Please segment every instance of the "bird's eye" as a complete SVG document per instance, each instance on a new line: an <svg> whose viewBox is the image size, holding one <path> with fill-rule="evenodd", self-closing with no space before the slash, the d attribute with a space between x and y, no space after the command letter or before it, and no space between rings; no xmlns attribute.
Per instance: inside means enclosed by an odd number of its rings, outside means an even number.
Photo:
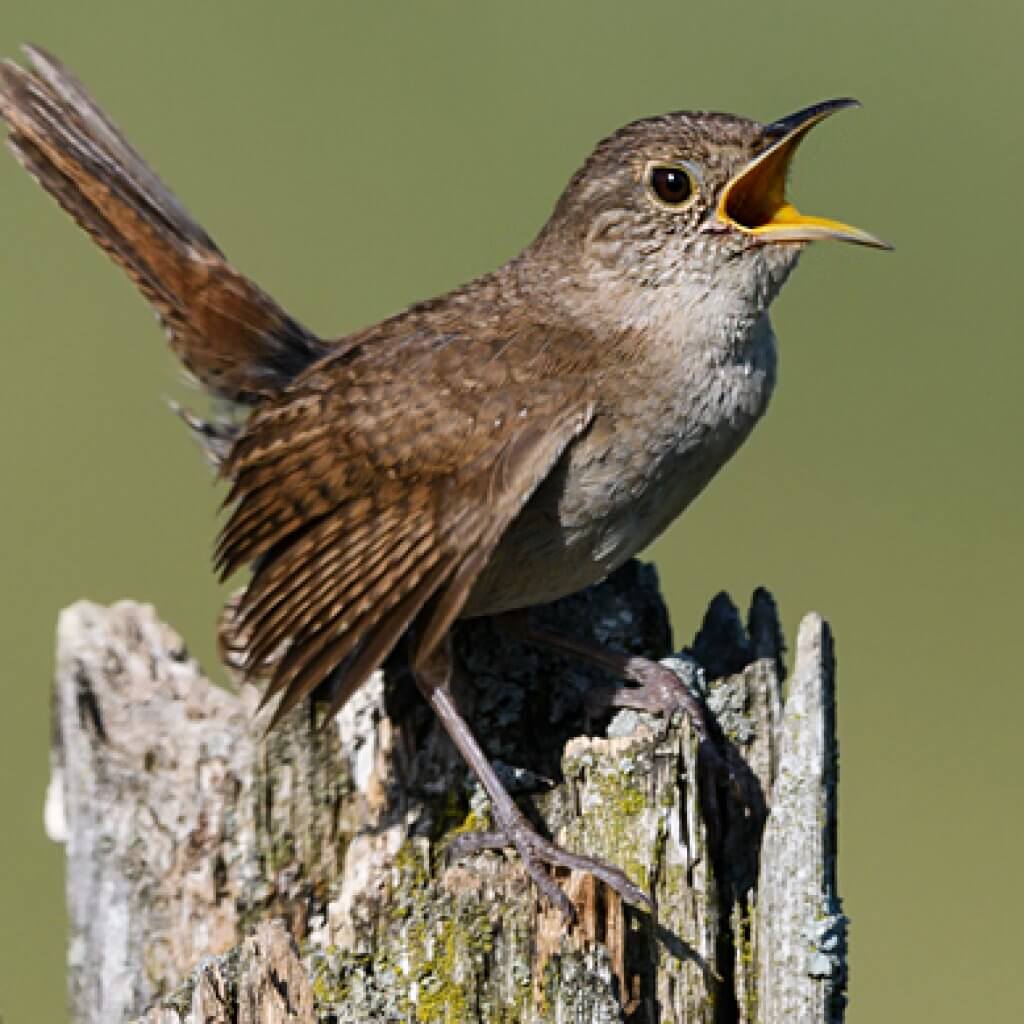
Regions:
<svg viewBox="0 0 1024 1024"><path fill-rule="evenodd" d="M650 187L659 200L669 205L677 206L687 201L694 192L694 183L690 174L685 170L676 166L664 166L656 165L651 170L649 176Z"/></svg>

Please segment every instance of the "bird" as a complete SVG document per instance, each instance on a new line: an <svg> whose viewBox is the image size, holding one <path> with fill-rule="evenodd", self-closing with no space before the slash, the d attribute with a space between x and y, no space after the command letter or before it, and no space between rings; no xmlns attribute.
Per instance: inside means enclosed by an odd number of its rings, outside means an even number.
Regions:
<svg viewBox="0 0 1024 1024"><path fill-rule="evenodd" d="M536 888L571 921L574 910L551 869L590 871L635 906L650 908L648 895L615 865L558 846L535 830L504 787L453 697L451 630L457 619L492 616L527 636L621 674L607 705L686 711L705 740L703 708L673 674L660 665L531 629L527 610L597 583L646 546L680 515L737 450L766 411L776 380L776 342L768 309L810 242L827 238L885 250L880 238L840 221L800 213L787 197L785 180L796 150L812 127L857 101L833 99L767 123L720 112L675 112L635 120L600 141L569 181L533 242L498 269L342 338L323 338L295 319L232 265L69 70L42 48L26 45L27 64L0 63L0 117L8 128L7 145L24 168L126 272L153 307L181 364L211 396L244 413L229 419L184 414L227 484L226 518L215 552L222 578L248 567L252 573L232 614L247 672L267 676L264 703L276 702L274 723L333 677L328 719L403 642L416 685L489 796L493 830L463 839L462 848L514 847Z"/></svg>

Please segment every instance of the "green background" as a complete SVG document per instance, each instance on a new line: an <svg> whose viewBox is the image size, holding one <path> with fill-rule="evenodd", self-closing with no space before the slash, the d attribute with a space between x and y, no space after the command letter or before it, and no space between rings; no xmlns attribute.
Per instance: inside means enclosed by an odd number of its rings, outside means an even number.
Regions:
<svg viewBox="0 0 1024 1024"><path fill-rule="evenodd" d="M324 333L342 333L458 283L514 254L542 224L565 180L599 137L633 117L685 107L729 109L767 120L818 99L851 93L866 103L816 131L799 156L793 196L804 209L845 218L897 243L892 256L833 244L811 250L774 309L782 350L780 387L766 422L706 495L655 547L680 639L690 635L708 598L725 587L743 604L756 584L768 584L780 601L791 643L799 616L813 607L830 617L838 636L842 760L840 881L852 928L850 1021L1017 1019L1024 993L1017 961L1021 927L1020 641L1022 354L1020 266L1024 9L1003 0L768 4L439 4L119 3L61 5L5 0L0 19L0 52L12 54L21 39L42 42L73 66L227 252L297 316ZM56 612L76 598L151 600L213 666L212 625L221 597L207 570L218 498L203 464L160 396L186 393L145 304L10 160L0 161L0 543L3 713L0 719L0 1011L6 1024L64 1017L62 852L41 833Z"/></svg>

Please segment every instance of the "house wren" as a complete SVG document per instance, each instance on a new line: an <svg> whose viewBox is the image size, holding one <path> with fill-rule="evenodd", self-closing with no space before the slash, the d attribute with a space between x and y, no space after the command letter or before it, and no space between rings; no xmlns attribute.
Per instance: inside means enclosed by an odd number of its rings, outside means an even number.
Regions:
<svg viewBox="0 0 1024 1024"><path fill-rule="evenodd" d="M633 122L601 141L567 185L539 235L522 253L492 273L337 341L321 340L233 268L69 72L42 50L27 47L31 71L9 62L0 66L0 113L10 129L8 144L20 162L131 277L159 314L175 353L211 394L251 408L241 426L189 417L229 484L230 514L217 548L223 576L249 565L254 571L235 614L248 670L270 675L265 699L279 697L275 721L333 674L339 679L330 708L332 714L406 635L416 683L490 796L496 831L476 838L476 845L513 845L541 891L571 916L569 903L544 864L592 871L634 904L646 904L645 893L613 866L564 850L538 835L506 792L452 699L450 629L456 618L509 613L564 596L602 579L654 539L690 503L741 444L767 407L775 380L775 338L766 312L808 242L828 237L882 248L885 243L847 224L799 213L785 197L785 176L795 150L811 127L854 100L826 101L769 124L718 113L673 113ZM702 730L701 708L667 670L562 638L538 638L622 672L633 685L618 689L609 703L660 709L685 706Z"/></svg>

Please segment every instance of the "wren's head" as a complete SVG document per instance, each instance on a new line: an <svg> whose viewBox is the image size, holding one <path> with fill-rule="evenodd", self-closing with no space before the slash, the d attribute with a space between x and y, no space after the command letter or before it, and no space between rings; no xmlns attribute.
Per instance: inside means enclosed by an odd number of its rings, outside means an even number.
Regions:
<svg viewBox="0 0 1024 1024"><path fill-rule="evenodd" d="M568 184L536 245L542 250L551 241L583 271L576 279L617 292L620 303L625 289L638 298L670 297L696 302L713 294L716 300L735 299L749 313L760 314L777 293L807 242L827 237L885 249L890 246L863 231L837 221L802 214L785 199L787 169L800 142L812 127L834 112L857 103L844 98L821 103L767 125L737 116L717 113L674 113L633 122L601 142Z"/></svg>

